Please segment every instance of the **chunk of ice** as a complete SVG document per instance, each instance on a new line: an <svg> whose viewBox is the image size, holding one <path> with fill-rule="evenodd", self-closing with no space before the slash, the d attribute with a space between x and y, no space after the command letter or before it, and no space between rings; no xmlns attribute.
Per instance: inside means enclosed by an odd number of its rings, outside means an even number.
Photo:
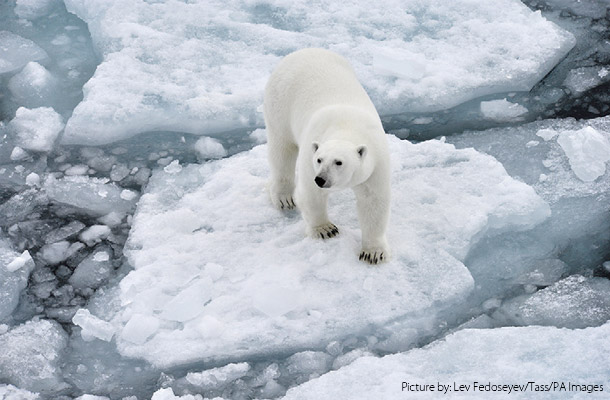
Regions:
<svg viewBox="0 0 610 400"><path fill-rule="evenodd" d="M53 100L57 90L57 79L44 67L38 63L34 62L30 62L24 67L22 71L11 78L8 83L8 87L11 93L19 104L31 108L52 105Z"/></svg>
<svg viewBox="0 0 610 400"><path fill-rule="evenodd" d="M34 20L49 14L54 7L59 3L59 0L16 0L15 13L21 18L29 20Z"/></svg>
<svg viewBox="0 0 610 400"><path fill-rule="evenodd" d="M178 3L75 0L65 0L67 9L87 22L97 51L103 60L84 88L84 97L67 123L62 142L73 144L101 144L123 139L142 132L161 131L179 131L209 136L234 129L262 125L262 115L257 112L268 75L281 57L294 50L307 47L329 48L347 57L382 115L406 112L428 112L446 109L480 96L511 91L529 91L575 45L574 37L516 0L500 0L474 3L468 0L401 1L383 5L357 0L344 7L330 1L313 4L304 0L292 1L289 8L281 2L255 3L239 0L198 0Z"/></svg>
<svg viewBox="0 0 610 400"><path fill-rule="evenodd" d="M17 253L13 251L7 241L0 237L0 322L10 316L18 305L21 292L27 285L30 274L34 267L34 263L31 257L27 260L27 255Z"/></svg>
<svg viewBox="0 0 610 400"><path fill-rule="evenodd" d="M69 280L70 284L76 289L97 288L104 284L108 280L113 269L111 258L111 248L107 246L100 246L82 261L77 266Z"/></svg>
<svg viewBox="0 0 610 400"><path fill-rule="evenodd" d="M502 100L481 101L480 108L481 112L486 119L502 122L511 121L518 121L524 119L521 117L528 112L527 108L519 104L510 102L506 99L500 99Z"/></svg>
<svg viewBox="0 0 610 400"><path fill-rule="evenodd" d="M58 323L47 320L31 320L0 335L0 373L0 379L21 388L36 392L43 392L52 393L60 391L67 386L62 380L60 366L62 353L68 342L68 336Z"/></svg>
<svg viewBox="0 0 610 400"><path fill-rule="evenodd" d="M48 152L52 150L55 142L59 134L63 129L64 125L62 117L50 107L42 107L31 109L20 107L17 111L14 119L10 121L9 127L17 136L17 143L24 149L43 152Z"/></svg>
<svg viewBox="0 0 610 400"><path fill-rule="evenodd" d="M86 341L90 341L96 338L108 342L111 340L115 333L115 329L113 325L94 316L86 309L79 309L75 314L72 320L74 324L81 327L81 336Z"/></svg>
<svg viewBox="0 0 610 400"><path fill-rule="evenodd" d="M610 319L610 280L603 278L587 278L575 274L531 295L520 296L504 304L496 317L501 319L505 319L510 323L520 325L548 325L571 328L581 328L601 325Z"/></svg>
<svg viewBox="0 0 610 400"><path fill-rule="evenodd" d="M46 52L32 41L10 32L6 31L0 31L0 74L9 73L18 70L29 62L45 60L49 57Z"/></svg>
<svg viewBox="0 0 610 400"><path fill-rule="evenodd" d="M593 181L606 173L606 164L610 159L610 141L603 135L591 126L587 126L579 130L573 131L569 130L563 131L559 134L557 141L564 151L569 161L570 165L576 176L583 181L588 182Z"/></svg>
<svg viewBox="0 0 610 400"><path fill-rule="evenodd" d="M215 139L208 137L203 137L198 140L194 145L194 149L197 151L198 155L201 159L208 159L221 158L227 156L227 151L219 141Z"/></svg>
<svg viewBox="0 0 610 400"><path fill-rule="evenodd" d="M502 389L502 385L520 382L559 382L595 385L604 385L604 392L588 393L584 397L599 395L605 396L605 383L610 372L610 365L607 361L607 353L610 349L607 338L610 333L610 322L601 327L573 330L534 326L530 327L483 330L462 330L423 348L383 357L364 357L337 371L329 373L289 390L283 400L334 400L339 398L352 400L391 399L410 394L422 399L439 399L439 391L420 391L414 386L432 382L436 390L438 382L452 389L450 396L455 396L453 385L470 385L470 391L462 393L469 399L489 399L493 384L497 392L508 396L508 388ZM532 385L530 390L510 392L510 398L529 399L536 392ZM475 380L478 386L473 388ZM585 393L576 391L572 394Z"/></svg>
<svg viewBox="0 0 610 400"><path fill-rule="evenodd" d="M79 176L65 177L61 179L57 179L50 175L45 181L43 186L50 199L54 201L76 207L94 216L101 216L106 215L112 212L126 213L131 211L135 206L135 199L127 200L121 198L122 189L106 180L84 176Z"/></svg>
<svg viewBox="0 0 610 400"><path fill-rule="evenodd" d="M397 319L406 318L413 340L429 330L440 310L464 299L472 288L472 277L461 262L477 240L505 231L528 230L549 216L548 205L539 198L531 187L510 178L500 164L492 158L472 150L458 150L440 140L414 144L389 136L393 166L392 220L389 237L395 255L392 261L378 268L370 269L357 260L360 236L353 195L348 191L331 196L329 213L343 232L336 240L322 242L306 238L302 219L283 215L271 206L265 189L268 177L266 145L229 158L200 165L187 165L179 172L171 174L161 169L155 173L140 201L126 249L128 258L135 269L120 281L119 302L125 306L109 321L125 328L117 338L117 348L124 356L143 358L159 367L198 361L223 360L281 351L324 349L329 341L385 327ZM137 317L151 319L151 328L140 331L145 324L127 321ZM188 294L197 281L214 283Z"/></svg>

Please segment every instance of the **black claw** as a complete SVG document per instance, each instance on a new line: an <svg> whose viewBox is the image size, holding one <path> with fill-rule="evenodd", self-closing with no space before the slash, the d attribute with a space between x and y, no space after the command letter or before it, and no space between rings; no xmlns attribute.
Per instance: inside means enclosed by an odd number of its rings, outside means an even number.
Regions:
<svg viewBox="0 0 610 400"><path fill-rule="evenodd" d="M281 209L284 209L284 204L282 200L281 199L279 200L281 207Z"/></svg>
<svg viewBox="0 0 610 400"><path fill-rule="evenodd" d="M359 260L363 260L364 254L364 252L361 252L359 256Z"/></svg>

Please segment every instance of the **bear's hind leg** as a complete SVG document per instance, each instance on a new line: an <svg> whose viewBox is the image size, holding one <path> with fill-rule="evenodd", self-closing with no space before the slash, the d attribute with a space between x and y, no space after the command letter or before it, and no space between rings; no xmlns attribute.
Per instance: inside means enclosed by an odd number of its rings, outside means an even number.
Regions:
<svg viewBox="0 0 610 400"><path fill-rule="evenodd" d="M295 209L296 205L294 200L295 178L295 166L298 153L298 149L296 145L289 143L278 143L273 141L269 141L269 159L271 170L271 180L269 188L270 197L272 202L277 209L288 210Z"/></svg>

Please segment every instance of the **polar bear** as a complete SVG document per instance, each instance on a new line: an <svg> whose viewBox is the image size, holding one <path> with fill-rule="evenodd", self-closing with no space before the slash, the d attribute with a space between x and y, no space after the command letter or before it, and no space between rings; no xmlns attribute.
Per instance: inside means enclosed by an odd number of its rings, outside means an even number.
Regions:
<svg viewBox="0 0 610 400"><path fill-rule="evenodd" d="M390 204L390 164L387 140L378 114L372 102L359 82L347 60L332 52L321 49L302 49L286 56L273 71L265 88L264 101L264 114L267 131L271 181L269 187L272 204L281 209L299 208L304 219L310 236L325 239L333 237L339 233L338 228L330 222L327 213L327 200L330 192L350 188L354 190L362 236L362 247L359 259L374 265L389 259L390 251L386 237Z"/></svg>

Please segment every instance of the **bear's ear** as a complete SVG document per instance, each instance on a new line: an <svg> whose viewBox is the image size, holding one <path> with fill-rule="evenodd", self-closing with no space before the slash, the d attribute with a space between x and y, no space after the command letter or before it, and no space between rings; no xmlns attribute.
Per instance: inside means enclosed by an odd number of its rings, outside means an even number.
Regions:
<svg viewBox="0 0 610 400"><path fill-rule="evenodd" d="M318 150L319 146L319 143L315 142L312 143L312 148L314 153Z"/></svg>
<svg viewBox="0 0 610 400"><path fill-rule="evenodd" d="M366 145L361 145L357 147L357 151L360 158L363 159L367 152L367 148Z"/></svg>

